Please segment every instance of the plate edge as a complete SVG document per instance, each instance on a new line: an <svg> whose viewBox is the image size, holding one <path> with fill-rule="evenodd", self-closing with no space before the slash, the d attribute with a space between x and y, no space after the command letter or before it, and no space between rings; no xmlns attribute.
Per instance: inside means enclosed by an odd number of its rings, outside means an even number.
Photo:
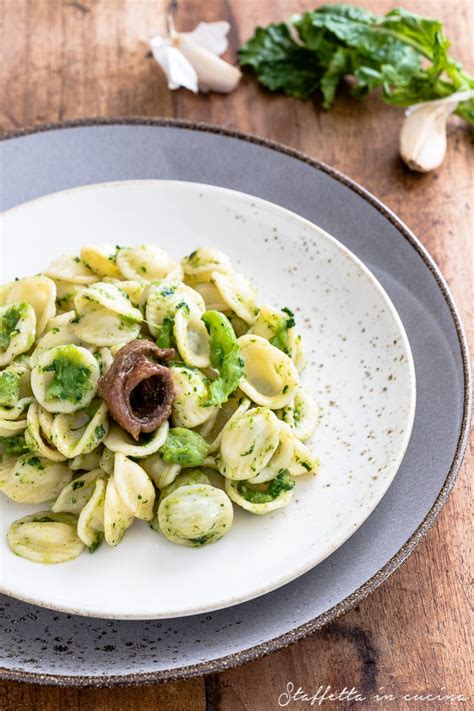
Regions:
<svg viewBox="0 0 474 711"><path fill-rule="evenodd" d="M399 550L375 575L338 604L315 618L283 635L243 651L196 665L190 665L181 669L102 677L51 675L0 668L0 679L47 685L88 687L131 686L143 684L153 684L215 673L243 664L285 647L320 629L351 609L390 576L410 555L433 525L444 506L456 480L466 450L472 413L472 380L468 344L461 318L449 288L440 270L427 250L409 228L387 207L366 189L337 170L297 150L276 142L244 132L208 124L177 119L121 118L108 118L99 117L47 124L7 133L0 138L1 142L38 133L71 128L118 125L168 127L207 132L245 141L268 148L305 163L327 174L360 196L387 219L412 246L427 266L441 291L453 319L463 364L464 388L463 417L454 458L443 485L432 507L417 529Z"/></svg>

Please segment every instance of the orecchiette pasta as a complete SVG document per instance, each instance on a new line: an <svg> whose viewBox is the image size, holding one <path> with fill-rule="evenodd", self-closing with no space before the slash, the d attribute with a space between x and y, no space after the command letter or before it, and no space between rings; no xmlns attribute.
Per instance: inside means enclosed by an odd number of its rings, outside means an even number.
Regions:
<svg viewBox="0 0 474 711"><path fill-rule="evenodd" d="M104 533L104 516L106 485L104 479L97 479L95 483L95 488L90 498L80 513L77 525L77 533L82 542L88 547L89 552L93 553L101 543Z"/></svg>
<svg viewBox="0 0 474 711"><path fill-rule="evenodd" d="M99 466L109 475L113 474L114 468L115 457L115 453L106 447L105 446L101 455Z"/></svg>
<svg viewBox="0 0 474 711"><path fill-rule="evenodd" d="M110 545L115 546L119 544L128 528L132 525L134 518L133 512L127 506L118 492L114 477L111 477L108 481L106 489L104 507L104 533L106 542Z"/></svg>
<svg viewBox="0 0 474 711"><path fill-rule="evenodd" d="M88 269L95 273L100 277L110 277L120 279L121 274L116 264L116 259L119 248L111 245L103 245L99 246L86 246L81 249L80 255L82 263L86 265Z"/></svg>
<svg viewBox="0 0 474 711"><path fill-rule="evenodd" d="M63 463L55 462L29 454L25 454L18 458L7 480L2 487L3 493L11 499L17 502L32 504L42 503L54 499L62 489L72 479L72 471Z"/></svg>
<svg viewBox="0 0 474 711"><path fill-rule="evenodd" d="M204 406L209 396L209 392L205 377L199 370L177 365L171 367L175 389L175 397L173 405L172 416L174 424L181 427L193 428L198 426L210 419L217 411L216 407L212 407Z"/></svg>
<svg viewBox="0 0 474 711"><path fill-rule="evenodd" d="M134 441L130 435L116 425L112 425L109 433L104 441L107 448L112 452L135 458L144 458L156 453L165 443L169 428L168 421L151 435L142 435L142 441L138 443Z"/></svg>
<svg viewBox="0 0 474 711"><path fill-rule="evenodd" d="M13 501L25 504L49 503L50 510L21 519L10 526L8 541L13 553L35 562L58 563L74 559L86 548L93 553L102 542L116 547L136 518L149 522L152 529L173 543L194 548L216 542L229 532L233 523L234 504L257 516L286 507L292 500L297 476L317 473L319 462L306 444L318 423L319 409L300 383L305 357L294 314L287 308L260 307L252 281L234 269L229 257L215 248L200 247L179 262L156 245L131 246L87 245L75 256L58 257L43 274L20 279L0 287L0 491Z"/></svg>
<svg viewBox="0 0 474 711"><path fill-rule="evenodd" d="M249 399L243 397L241 398L231 398L218 409L212 417L199 427L199 432L205 439L209 447L209 453L217 452L220 448L221 444L223 429L227 424L245 413L249 408L251 403Z"/></svg>
<svg viewBox="0 0 474 711"><path fill-rule="evenodd" d="M173 332L179 353L186 365L193 366L197 368L207 368L210 364L210 350L209 335L199 313L188 309L178 309L175 315Z"/></svg>
<svg viewBox="0 0 474 711"><path fill-rule="evenodd" d="M103 402L94 413L90 413L85 410L70 414L57 414L54 418L51 430L51 440L60 452L68 459L73 459L79 455L85 455L97 448L107 435L109 427L107 406Z"/></svg>
<svg viewBox="0 0 474 711"><path fill-rule="evenodd" d="M291 358L296 367L299 372L303 370L306 364L306 359L303 348L301 335L297 333L294 313L287 308L280 310L267 306L262 306L258 316L250 332L266 339L273 345L281 350Z"/></svg>
<svg viewBox="0 0 474 711"><path fill-rule="evenodd" d="M295 438L289 426L285 422L279 421L279 427L280 429L278 446L267 464L256 476L249 479L249 483L254 484L265 483L274 479L278 476L280 472L288 468L293 460L295 452Z"/></svg>
<svg viewBox="0 0 474 711"><path fill-rule="evenodd" d="M78 294L75 299L75 304L76 312L80 315L84 313L90 304L97 304L105 308L106 310L120 315L131 321L141 322L143 318L140 310L134 307L126 293L115 284L103 282L99 282L92 285Z"/></svg>
<svg viewBox="0 0 474 711"><path fill-rule="evenodd" d="M98 347L103 347L119 345L123 345L134 339L138 338L140 331L140 323L136 320L109 310L103 306L98 304L92 304L89 308L76 316L73 323L76 336L85 342Z"/></svg>
<svg viewBox="0 0 474 711"><path fill-rule="evenodd" d="M174 463L166 463L158 452L157 454L152 455L141 461L141 465L155 485L160 490L168 486L175 481L181 470L181 465Z"/></svg>
<svg viewBox="0 0 474 711"><path fill-rule="evenodd" d="M298 440L295 439L295 444L294 455L292 461L287 468L292 477L308 474L316 474L319 467L319 460L315 457L307 446Z"/></svg>
<svg viewBox="0 0 474 711"><path fill-rule="evenodd" d="M23 419L15 420L4 419L6 420L0 420L0 437L9 437L17 435L25 430L27 426L27 419Z"/></svg>
<svg viewBox="0 0 474 711"><path fill-rule="evenodd" d="M152 281L168 278L172 278L182 279L183 273L180 264L173 259L163 250L151 245L144 245L137 247L119 249L116 259L117 266L125 279L130 280L135 280Z"/></svg>
<svg viewBox="0 0 474 711"><path fill-rule="evenodd" d="M136 463L122 454L116 454L114 469L114 478L117 491L122 500L137 519L151 520L153 516L153 510L155 499L155 490L152 481L144 469Z"/></svg>
<svg viewBox="0 0 474 711"><path fill-rule="evenodd" d="M23 302L29 303L34 309L36 316L36 337L38 338L44 331L48 322L56 315L56 285L51 279L45 276L39 275L37 276L24 278L14 283L8 293L6 304L13 304Z"/></svg>
<svg viewBox="0 0 474 711"><path fill-rule="evenodd" d="M104 477L104 472L99 468L88 472L68 483L61 491L52 506L52 511L57 513L62 512L67 512L79 515L89 500L95 488L97 480Z"/></svg>
<svg viewBox="0 0 474 711"><path fill-rule="evenodd" d="M174 492L177 489L183 486L198 484L202 484L211 485L210 479L204 471L199 469L188 469L183 472L171 483L165 487L163 487L161 491L160 502L167 496Z"/></svg>
<svg viewBox="0 0 474 711"><path fill-rule="evenodd" d="M119 287L127 295L134 306L142 306L144 303L144 298L146 304L146 294L148 293L149 285L145 282L140 282L131 280L123 281L104 276L104 283L109 283L114 284Z"/></svg>
<svg viewBox="0 0 474 711"><path fill-rule="evenodd" d="M70 514L56 514L46 511L27 516L15 522L10 526L8 534L8 542L10 547L15 554L32 561L47 564L62 563L76 558L82 553L84 546L77 534L77 518Z"/></svg>
<svg viewBox="0 0 474 711"><path fill-rule="evenodd" d="M293 400L283 409L283 416L285 420L291 427L296 438L300 440L304 441L310 438L318 425L319 417L319 409L316 404L306 391L299 385L296 389Z"/></svg>
<svg viewBox="0 0 474 711"><path fill-rule="evenodd" d="M36 315L33 306L25 302L20 302L0 307L0 367L8 366L16 357L28 351L34 343L36 330Z"/></svg>
<svg viewBox="0 0 474 711"><path fill-rule="evenodd" d="M100 376L100 369L96 359L87 349L73 345L66 345L53 348L43 353L38 359L32 370L31 384L35 397L44 409L53 413L70 413L75 412L87 406L93 399L97 390L97 382Z"/></svg>
<svg viewBox="0 0 474 711"><path fill-rule="evenodd" d="M44 335L37 342L35 347L30 358L33 366L45 352L57 346L80 345L81 341L76 334L72 322L75 317L75 311L64 313L52 320L48 325L48 329Z"/></svg>
<svg viewBox="0 0 474 711"><path fill-rule="evenodd" d="M99 468L100 467L103 453L100 448L87 454L82 454L78 455L69 461L69 467L74 471L84 470L89 472Z"/></svg>
<svg viewBox="0 0 474 711"><path fill-rule="evenodd" d="M44 274L52 279L77 285L88 285L100 280L98 276L93 272L83 263L79 257L69 256L64 255L59 257L53 261L45 271Z"/></svg>
<svg viewBox="0 0 474 711"><path fill-rule="evenodd" d="M182 264L185 275L195 278L197 282L205 282L209 281L213 272L226 273L230 273L233 271L229 257L218 249L208 248L198 248L182 260Z"/></svg>
<svg viewBox="0 0 474 711"><path fill-rule="evenodd" d="M245 335L238 339L240 350L245 366L245 373L240 382L240 389L257 404L274 409L279 409L287 405L292 399L299 381L299 377L296 368L290 358L264 338L253 335Z"/></svg>
<svg viewBox="0 0 474 711"><path fill-rule="evenodd" d="M162 533L172 542L191 547L200 547L206 544L213 543L223 537L231 529L233 518L233 508L227 495L219 489L205 484L193 484L179 487L163 499L158 510L158 525Z"/></svg>
<svg viewBox="0 0 474 711"><path fill-rule="evenodd" d="M53 422L53 418L51 414L41 408L37 402L31 404L28 410L27 421L27 428L25 434L25 440L29 449L33 452L52 461L60 462L65 461L67 457L56 449L52 444L49 439Z"/></svg>
<svg viewBox="0 0 474 711"><path fill-rule="evenodd" d="M77 284L56 279L53 279L56 286L56 305L60 314L64 312L69 312L74 309L75 297L84 289L88 287L85 285Z"/></svg>
<svg viewBox="0 0 474 711"><path fill-rule="evenodd" d="M270 461L279 444L280 432L279 422L275 414L268 408L259 407L248 411L244 414L230 421L224 428L221 441L220 459L221 463L219 470L225 477L234 480L248 480L257 475Z"/></svg>
<svg viewBox="0 0 474 711"><path fill-rule="evenodd" d="M146 320L151 334L155 337L159 337L162 329L165 323L174 325L174 319L177 311L183 309L193 313L196 312L202 315L206 308L205 303L200 294L188 286L180 282L165 280L151 286L148 295L146 306Z"/></svg>
<svg viewBox="0 0 474 711"><path fill-rule="evenodd" d="M212 272L211 279L220 294L223 301L227 304L228 308L244 321L253 325L259 310L257 306L257 291L250 281L244 275L235 273L225 274L218 272Z"/></svg>
<svg viewBox="0 0 474 711"><path fill-rule="evenodd" d="M227 478L225 483L226 491L231 500L246 510L254 514L263 515L285 507L289 505L294 495L294 481L284 469L276 478L264 485L251 485L243 481L233 481Z"/></svg>

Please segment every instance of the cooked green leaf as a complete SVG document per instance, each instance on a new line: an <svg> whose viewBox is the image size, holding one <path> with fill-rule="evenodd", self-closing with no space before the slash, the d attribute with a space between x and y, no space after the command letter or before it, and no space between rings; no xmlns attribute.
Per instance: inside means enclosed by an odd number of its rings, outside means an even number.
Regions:
<svg viewBox="0 0 474 711"><path fill-rule="evenodd" d="M208 454L209 448L204 438L197 433L185 428L177 427L169 430L165 443L160 450L161 458L167 463L179 464L183 467L192 467L201 466Z"/></svg>
<svg viewBox="0 0 474 711"><path fill-rule="evenodd" d="M210 335L210 349L211 365L219 371L219 376L210 386L210 397L204 406L219 405L225 403L238 386L244 370L244 364L240 354L240 349L232 325L225 315L217 311L211 310L203 314L202 319Z"/></svg>

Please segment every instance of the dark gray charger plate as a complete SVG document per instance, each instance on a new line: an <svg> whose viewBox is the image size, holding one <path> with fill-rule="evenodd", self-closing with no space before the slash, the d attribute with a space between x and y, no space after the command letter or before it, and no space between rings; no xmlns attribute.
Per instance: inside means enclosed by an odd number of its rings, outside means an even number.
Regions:
<svg viewBox="0 0 474 711"><path fill-rule="evenodd" d="M43 195L91 183L128 179L179 179L223 186L252 194L284 206L322 226L361 258L381 281L398 310L411 341L417 376L417 410L412 438L402 466L387 494L366 522L345 545L305 576L262 598L212 614L164 621L116 622L79 617L53 612L0 596L0 678L68 685L104 685L154 682L218 671L271 652L310 633L350 609L389 576L413 550L437 517L453 485L466 445L470 413L470 375L466 341L457 312L442 276L420 243L389 210L356 184L331 169L292 150L251 137L210 127L169 121L96 121L49 127L34 133L10 137L0 145L3 173L0 195L1 208L6 209ZM31 248L40 249L42 235L33 235Z"/></svg>

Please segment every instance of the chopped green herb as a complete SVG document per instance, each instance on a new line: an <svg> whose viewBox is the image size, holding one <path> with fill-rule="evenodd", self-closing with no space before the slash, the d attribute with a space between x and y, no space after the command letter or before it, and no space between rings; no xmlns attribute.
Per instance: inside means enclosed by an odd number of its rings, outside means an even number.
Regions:
<svg viewBox="0 0 474 711"><path fill-rule="evenodd" d="M83 488L85 485L85 481L83 480L77 480L73 482L72 483L72 490L75 491L78 489Z"/></svg>
<svg viewBox="0 0 474 711"><path fill-rule="evenodd" d="M101 532L97 532L96 537L93 543L89 546L88 547L89 552L92 554L97 550L102 542L103 538L103 533Z"/></svg>
<svg viewBox="0 0 474 711"><path fill-rule="evenodd" d="M35 518L34 521L36 523L56 523L56 520L50 517L46 516L42 516L42 517Z"/></svg>
<svg viewBox="0 0 474 711"><path fill-rule="evenodd" d="M105 427L102 425L98 425L95 429L95 437L98 439L103 439L106 433Z"/></svg>
<svg viewBox="0 0 474 711"><path fill-rule="evenodd" d="M23 463L25 463L30 466L36 468L41 471L45 469L45 467L41 461L38 457L32 457Z"/></svg>

